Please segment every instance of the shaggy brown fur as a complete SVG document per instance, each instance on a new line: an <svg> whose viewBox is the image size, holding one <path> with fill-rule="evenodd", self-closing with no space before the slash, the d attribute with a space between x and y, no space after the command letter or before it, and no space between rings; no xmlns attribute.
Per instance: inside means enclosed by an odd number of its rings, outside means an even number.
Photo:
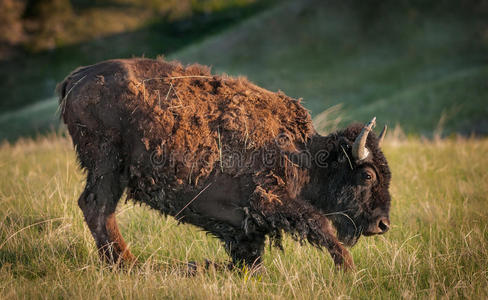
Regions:
<svg viewBox="0 0 488 300"><path fill-rule="evenodd" d="M263 89L242 78L213 75L207 67L196 65L184 67L177 63L161 60L133 59L108 61L75 70L58 87L62 117L72 137L82 167L88 171L86 188L78 201L102 255L109 260L133 260L117 228L113 214L121 194L126 188L129 197L175 217L181 221L199 226L223 240L234 263L259 263L266 235L273 237L279 246L282 229L301 239L306 239L318 247L327 247L337 265L352 267L352 258L337 239L324 213L335 212L338 203L357 210L346 214L354 215L356 231L350 234L351 225L335 216L330 218L336 226L349 229L336 228L344 240L354 236L354 243L358 236L357 227L376 221L377 217L387 215L389 207L388 183L390 179L386 161L378 147L374 134L367 141L377 160L368 166L354 163L357 173L367 167L375 169L382 184L379 193L387 194L383 200L371 196L372 186L367 197L358 188L354 189L347 176L354 176L342 156L339 146L346 147L350 153L350 146L361 127L354 126L338 135L322 137L315 132L309 114L298 101L280 93L274 93ZM365 216L367 209L350 203L386 201L378 212ZM321 164L336 160L342 162L333 168L317 164L323 149L327 149L327 157ZM333 181L338 185L323 189Z"/></svg>

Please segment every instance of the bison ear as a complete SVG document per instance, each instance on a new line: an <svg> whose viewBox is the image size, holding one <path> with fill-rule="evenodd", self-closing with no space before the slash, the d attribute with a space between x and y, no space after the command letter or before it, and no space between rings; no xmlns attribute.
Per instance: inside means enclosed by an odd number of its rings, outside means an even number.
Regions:
<svg viewBox="0 0 488 300"><path fill-rule="evenodd" d="M369 153L369 151L366 147L366 142L370 131L375 127L376 123L376 117L372 117L374 118L366 125L365 125L360 133L357 137L352 147L352 153L355 160L360 161L364 160L368 157Z"/></svg>

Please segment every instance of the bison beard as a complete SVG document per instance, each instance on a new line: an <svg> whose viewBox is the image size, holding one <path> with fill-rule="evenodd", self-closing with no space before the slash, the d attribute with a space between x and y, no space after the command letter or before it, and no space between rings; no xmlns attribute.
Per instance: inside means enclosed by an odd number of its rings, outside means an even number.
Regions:
<svg viewBox="0 0 488 300"><path fill-rule="evenodd" d="M110 262L133 262L134 258L119 232L115 219L116 206L125 189L130 198L176 218L181 222L198 226L222 240L234 264L256 265L260 263L266 236L279 248L283 230L296 238L328 250L337 266L353 268L353 260L343 244L353 246L361 234L368 235L387 232L389 225L388 215L390 200L388 189L390 174L387 163L378 145L384 134L378 139L371 131L374 121L366 127L356 124L328 136L321 136L313 128L310 116L300 103L280 92L274 93L263 89L242 78L212 75L208 68L198 65L184 67L177 63L162 60L131 59L107 61L74 70L58 87L61 115L69 130L81 165L87 172L86 186L78 201L102 258Z"/></svg>

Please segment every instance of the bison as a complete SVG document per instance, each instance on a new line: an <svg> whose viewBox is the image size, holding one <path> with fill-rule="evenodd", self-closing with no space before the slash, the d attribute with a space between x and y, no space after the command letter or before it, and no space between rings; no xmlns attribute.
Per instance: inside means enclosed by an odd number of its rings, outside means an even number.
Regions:
<svg viewBox="0 0 488 300"><path fill-rule="evenodd" d="M160 59L141 59L111 60L76 69L57 86L61 116L72 138L80 165L87 173L86 186L78 201L86 222L93 236L102 259L112 263L135 261L117 227L115 210L123 191L127 192L128 198L176 218L179 222L193 224L220 239L235 265L252 267L260 264L266 238L278 248L284 231L300 241L305 240L317 247L327 249L337 267L347 269L353 268L353 259L345 246L353 246L362 234L366 236L386 233L390 226L389 216L390 202L389 186L391 175L387 162L380 148L386 129L378 137L372 132L375 118L366 125L355 124L323 137L314 129L310 115L300 102L280 92L271 92L255 85L244 78L212 74L209 68L197 64L186 66Z"/></svg>

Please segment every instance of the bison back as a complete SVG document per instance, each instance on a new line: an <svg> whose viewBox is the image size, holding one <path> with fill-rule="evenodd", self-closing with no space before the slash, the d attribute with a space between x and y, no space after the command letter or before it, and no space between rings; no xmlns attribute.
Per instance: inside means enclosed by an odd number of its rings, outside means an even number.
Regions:
<svg viewBox="0 0 488 300"><path fill-rule="evenodd" d="M199 65L182 66L178 63L146 59L129 59L108 61L75 70L58 87L62 117L73 139L82 166L94 170L110 156L115 167L127 169L132 182L137 182L137 187L131 187L132 192L140 190L157 192L162 187L175 192L188 186L199 187L212 174L218 172L233 175L258 172L261 165L243 163L253 160L253 154L269 149L282 148L277 150L298 151L315 132L312 126L310 115L297 100L291 98L280 92L276 93L265 90L242 78L212 75L209 68ZM229 164L222 164L223 153L232 153L239 161ZM285 143L276 143L278 135L286 138Z"/></svg>

